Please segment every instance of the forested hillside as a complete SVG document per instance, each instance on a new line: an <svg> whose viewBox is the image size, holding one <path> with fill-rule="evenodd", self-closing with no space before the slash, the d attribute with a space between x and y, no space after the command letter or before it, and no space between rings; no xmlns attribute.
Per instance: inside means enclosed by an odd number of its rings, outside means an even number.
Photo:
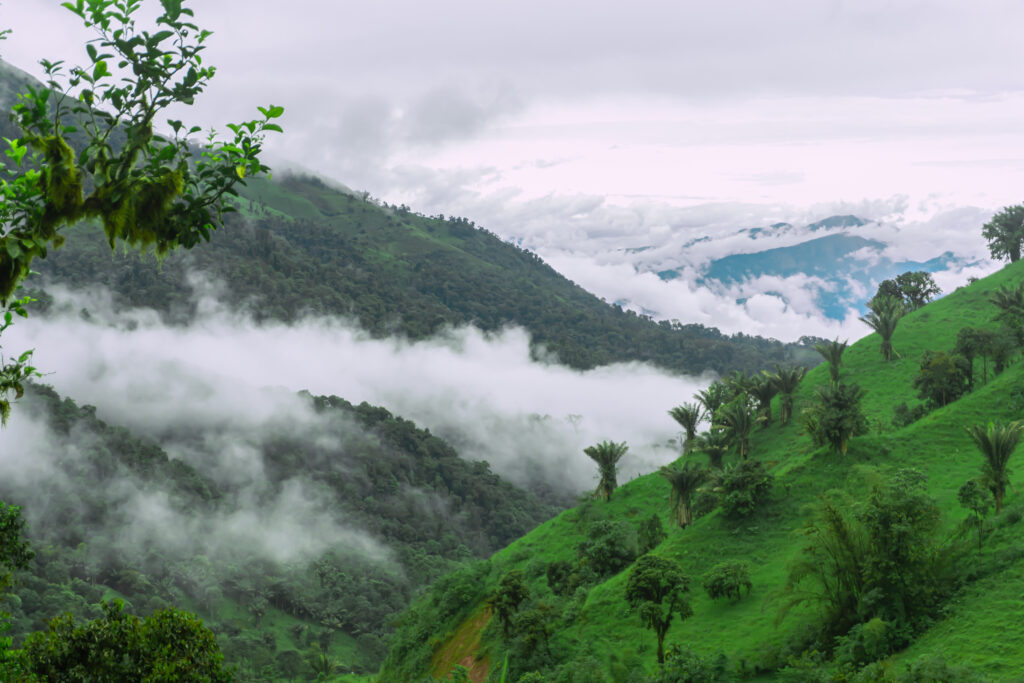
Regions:
<svg viewBox="0 0 1024 683"><path fill-rule="evenodd" d="M280 679L310 673L321 650L343 671L376 671L397 615L421 586L469 559L486 557L555 512L491 473L486 463L464 461L446 442L379 407L350 404L336 397L299 397L308 410L301 432L277 426L256 437L256 462L233 461L234 471L224 470L215 429L168 436L165 443L213 444L190 463L169 455L160 444L99 420L90 406L81 407L45 387L34 387L18 405L18 419L7 428L4 445L23 450L21 469L6 473L0 486L0 499L22 507L35 557L28 571L17 574L14 594L3 604L12 614L14 644L65 611L79 618L99 618L101 600L125 599L128 610L144 616L171 604L199 613L217 634L229 664L240 667L237 680Z"/></svg>
<svg viewBox="0 0 1024 683"><path fill-rule="evenodd" d="M739 334L731 337L701 325L653 320L603 302L558 274L535 255L514 246L463 218L418 215L405 207L391 207L354 194L332 189L316 178L289 176L274 181L252 180L244 191L239 214L230 215L227 226L213 234L210 244L187 253L171 253L160 265L153 259L112 253L98 230L84 225L68 230L66 247L35 264L43 283L60 283L77 288L93 285L110 288L119 304L151 307L182 323L190 318L196 303L190 278L198 272L227 286L219 295L233 308L250 311L256 318L290 321L307 314L350 316L375 336L397 334L420 340L448 325L472 324L491 331L513 323L529 330L536 349L554 353L561 362L580 369L618 361L641 360L682 372L757 370L779 363L817 363L817 356L808 347Z"/></svg>
<svg viewBox="0 0 1024 683"><path fill-rule="evenodd" d="M891 339L892 360L885 360L882 339L875 333L843 350L842 343L820 347L830 362L809 372L792 395L795 410L786 425L781 395L765 403L758 378L729 377L698 397L706 405L716 392L735 397L715 413L715 431L695 440L691 452L674 465L616 488L610 500L591 499L546 523L490 558L442 579L405 614L380 677L380 682L440 679L537 682L797 680L804 681L1012 681L1024 678L1024 626L1021 617L1024 500L1019 493L1021 418L1024 413L1024 363L1020 362L1024 309L1024 264L1017 263L900 318ZM747 459L736 454L743 442L750 443ZM657 664L663 636L666 663Z"/></svg>

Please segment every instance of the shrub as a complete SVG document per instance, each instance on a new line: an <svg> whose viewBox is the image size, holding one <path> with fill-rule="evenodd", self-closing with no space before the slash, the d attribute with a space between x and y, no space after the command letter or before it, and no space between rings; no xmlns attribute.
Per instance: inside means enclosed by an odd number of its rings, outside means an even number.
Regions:
<svg viewBox="0 0 1024 683"><path fill-rule="evenodd" d="M910 409L905 401L893 407L893 411L892 426L898 429L909 425L923 417L928 412L924 404L919 404Z"/></svg>
<svg viewBox="0 0 1024 683"><path fill-rule="evenodd" d="M701 657L688 647L684 649L677 645L672 645L669 650L664 665L658 673L648 678L648 683L716 683L733 679L727 675L727 658L722 653L715 656Z"/></svg>
<svg viewBox="0 0 1024 683"><path fill-rule="evenodd" d="M967 360L958 354L950 355L943 352L926 351L922 358L919 373L913 384L919 391L919 398L926 401L931 407L942 407L957 399L968 391L970 370Z"/></svg>
<svg viewBox="0 0 1024 683"><path fill-rule="evenodd" d="M598 578L615 574L631 564L637 556L638 547L635 528L628 522L599 521L589 527L587 540L578 546L578 552L582 565L592 571Z"/></svg>
<svg viewBox="0 0 1024 683"><path fill-rule="evenodd" d="M747 460L740 462L723 472L720 483L722 508L725 515L733 518L749 516L769 497L773 483L773 477L759 460Z"/></svg>
<svg viewBox="0 0 1024 683"><path fill-rule="evenodd" d="M638 544L638 554L643 555L650 551L660 544L668 536L657 513L652 513L651 516L640 524L637 534Z"/></svg>
<svg viewBox="0 0 1024 683"><path fill-rule="evenodd" d="M744 589L748 595L752 588L749 572L749 567L745 562L731 561L718 564L711 569L704 577L703 586L708 595L713 599L726 597L735 601L741 599Z"/></svg>

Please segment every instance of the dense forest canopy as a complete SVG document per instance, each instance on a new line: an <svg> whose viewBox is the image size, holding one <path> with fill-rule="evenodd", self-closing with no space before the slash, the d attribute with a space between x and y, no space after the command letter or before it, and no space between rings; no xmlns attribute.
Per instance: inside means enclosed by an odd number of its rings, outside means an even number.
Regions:
<svg viewBox="0 0 1024 683"><path fill-rule="evenodd" d="M292 321L304 315L350 316L375 336L398 334L414 339L427 338L447 326L471 324L490 332L514 324L527 328L538 354L554 353L561 362L575 368L589 368L617 361L642 360L679 372L758 370L779 363L815 364L818 358L806 344L791 344L740 334L729 336L704 325L654 320L602 301L565 279L532 253L505 242L464 218L418 215L407 208L382 205L363 196L330 188L316 178L292 176L270 181L252 181L242 195L240 213L228 217L229 229L216 232L205 249L167 256L161 264L132 256L113 255L86 225L75 229L66 247L36 265L42 277L36 284L59 283L75 287L98 286L110 289L119 305L151 307L177 322L187 322L195 312L195 297L188 277L196 271L225 284L221 295L234 310L248 310L257 319Z"/></svg>

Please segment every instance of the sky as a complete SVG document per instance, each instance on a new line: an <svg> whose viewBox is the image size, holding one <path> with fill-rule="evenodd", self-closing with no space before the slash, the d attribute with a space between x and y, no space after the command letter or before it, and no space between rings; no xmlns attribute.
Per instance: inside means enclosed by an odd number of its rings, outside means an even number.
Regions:
<svg viewBox="0 0 1024 683"><path fill-rule="evenodd" d="M751 248L724 238L742 228L784 221L801 225L839 212L882 223L904 248L891 256L927 259L952 249L977 264L987 256L977 228L995 209L1018 202L1024 171L1024 73L1019 69L1024 6L1016 2L882 1L674 2L410 1L346 2L205 0L194 4L199 24L214 31L205 60L219 68L211 87L183 118L207 127L251 117L257 105L283 104L285 134L268 140L269 157L280 168L301 167L373 196L428 214L462 215L535 251L566 275L606 298L673 318L782 337L865 333L855 314L838 323L796 304L758 309L735 303L737 292L699 292L696 272L712 255L682 250L687 237L710 234L720 253ZM81 43L91 36L56 0L7 0L0 5L0 23L15 30L0 50L4 58L31 73L40 54L81 62ZM675 247L674 261L696 269L682 283L656 283L641 262L621 257L627 247ZM995 267L984 263L944 277L953 286ZM806 281L781 283L797 302ZM932 241L935 221L945 226L941 245Z"/></svg>

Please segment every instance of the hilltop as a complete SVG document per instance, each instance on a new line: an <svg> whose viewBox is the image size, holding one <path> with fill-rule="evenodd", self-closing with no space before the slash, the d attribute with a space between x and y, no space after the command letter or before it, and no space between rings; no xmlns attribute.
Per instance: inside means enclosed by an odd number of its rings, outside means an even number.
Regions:
<svg viewBox="0 0 1024 683"><path fill-rule="evenodd" d="M258 320L293 321L305 315L348 316L376 337L395 335L422 340L449 326L472 325L489 332L514 324L529 331L536 354L581 370L620 361L646 361L677 372L757 370L779 363L816 363L818 357L806 346L739 334L729 336L703 325L653 320L599 299L557 273L533 253L510 244L464 218L419 215L406 207L381 204L364 195L336 189L313 177L287 176L274 181L252 180L244 190L237 214L229 214L227 224L201 249L168 255L160 265L153 259L111 253L99 232L85 225L69 228L65 247L35 264L46 286L57 283L76 288L93 286L109 289L118 305L151 307L175 322L187 322L195 313L196 299L193 284L196 273L223 286L218 295L232 309L249 311Z"/></svg>
<svg viewBox="0 0 1024 683"><path fill-rule="evenodd" d="M981 473L982 457L964 427L1020 419L1024 410L1024 366L1018 352L1006 370L982 383L980 361L976 359L977 385L973 391L901 428L892 425L896 405L920 403L913 385L927 351L951 352L961 327L995 328L996 307L989 301L996 289L1024 284L1024 264L1016 263L905 316L892 339L900 358L884 362L875 333L851 345L842 357L841 380L858 384L867 392L862 402L869 433L853 438L845 456L814 444L797 419L780 427L778 397L774 401L775 422L753 432L751 460L763 463L774 480L771 495L748 516L730 518L720 508L715 491L696 497L697 520L685 530L674 527L667 482L655 472L620 486L608 503L591 499L543 524L489 559L443 579L406 614L379 680L414 680L426 674L444 678L456 663L468 667L473 681L496 680L508 655L509 681L536 670L534 681L633 681L656 671L654 636L627 605L625 592L638 542L643 545L648 520L654 515L669 535L650 552L677 562L689 578L693 616L670 627L666 643L680 645L692 671L719 672L720 678L680 678L671 680L733 680L743 678L784 678L788 680L1019 680L1024 674L1024 629L1019 598L1024 590L1024 545L1020 531L1024 500L1015 489L1008 493L1006 510L985 520L986 533L979 558L977 525L957 498L961 486ZM911 627L895 633L896 620L879 619L838 637L822 636L822 607L804 603L779 621L783 606L796 594L785 590L790 572L827 527L816 520L827 500L850 521L871 511L874 500L897 506L913 502L938 513L931 548L937 605ZM744 561L753 587L738 600L710 599L701 585L707 571L725 561ZM516 624L506 637L488 605L501 579L520 571L529 596L520 604ZM815 402L815 390L829 383L829 368L821 365L808 373L796 394L797 409ZM565 571L584 572L598 561L614 569L559 594ZM903 484L917 475L898 472L908 467L924 476L924 490ZM696 454L687 457L703 467L707 457ZM870 613L872 600L866 595L860 605Z"/></svg>

